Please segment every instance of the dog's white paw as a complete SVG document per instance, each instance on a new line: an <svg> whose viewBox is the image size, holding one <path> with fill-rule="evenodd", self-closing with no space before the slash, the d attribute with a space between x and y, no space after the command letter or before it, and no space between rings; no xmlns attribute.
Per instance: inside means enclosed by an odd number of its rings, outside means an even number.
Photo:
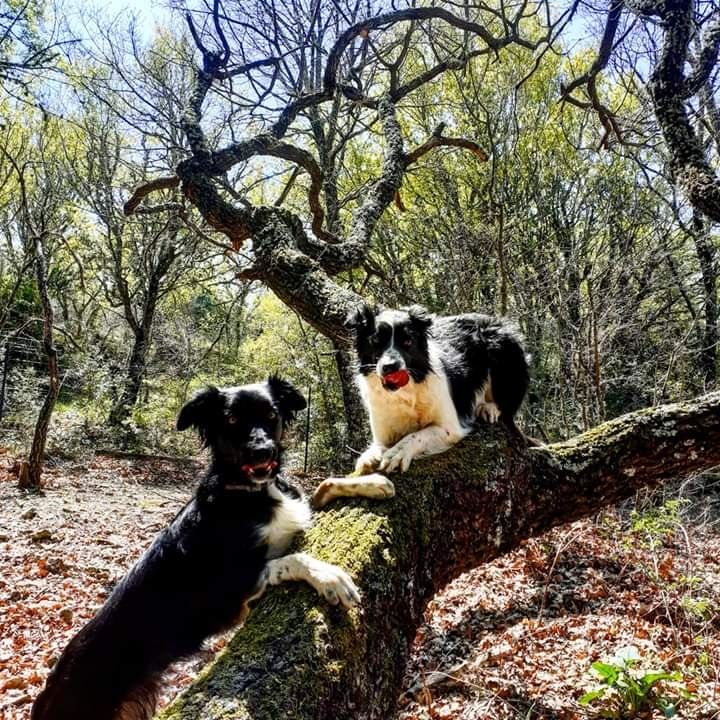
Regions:
<svg viewBox="0 0 720 720"><path fill-rule="evenodd" d="M332 477L322 481L313 494L312 503L313 507L317 509L322 508L335 498L344 497L362 497L381 500L394 497L395 491L393 483L384 476L377 473L341 478Z"/></svg>
<svg viewBox="0 0 720 720"><path fill-rule="evenodd" d="M412 461L416 455L413 450L411 444L401 440L395 446L384 452L379 467L379 471L390 472L394 472L399 470L404 473L409 467Z"/></svg>
<svg viewBox="0 0 720 720"><path fill-rule="evenodd" d="M322 595L330 604L336 605L340 603L346 607L351 607L359 602L361 598L358 590L349 574L338 567L315 559L311 571L311 583L318 593Z"/></svg>
<svg viewBox="0 0 720 720"><path fill-rule="evenodd" d="M356 474L363 475L371 473L378 469L385 449L377 445L371 445L358 459L356 462L355 469Z"/></svg>
<svg viewBox="0 0 720 720"><path fill-rule="evenodd" d="M356 491L358 495L379 500L395 497L395 486L389 479L382 475L378 474L373 474L369 476L358 478Z"/></svg>
<svg viewBox="0 0 720 720"><path fill-rule="evenodd" d="M339 496L336 483L333 478L328 478L320 483L313 494L311 502L312 507L318 509L323 507L333 499Z"/></svg>
<svg viewBox="0 0 720 720"><path fill-rule="evenodd" d="M491 424L497 422L500 417L500 411L497 405L493 402L489 403L483 403L479 408L479 415L486 421Z"/></svg>

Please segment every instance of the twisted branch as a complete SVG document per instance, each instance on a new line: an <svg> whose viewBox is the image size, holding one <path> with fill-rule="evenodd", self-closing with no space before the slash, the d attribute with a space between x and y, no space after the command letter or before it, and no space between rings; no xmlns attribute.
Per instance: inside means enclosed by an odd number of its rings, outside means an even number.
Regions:
<svg viewBox="0 0 720 720"><path fill-rule="evenodd" d="M161 190L170 189L176 187L180 184L180 178L177 176L167 176L154 179L138 187L124 205L123 210L126 216L132 215L143 200L150 193Z"/></svg>
<svg viewBox="0 0 720 720"><path fill-rule="evenodd" d="M488 160L488 156L484 150L476 143L468 139L448 137L441 135L445 128L445 123L442 123L437 126L428 140L411 152L406 155L406 166L413 164L420 158L436 147L457 147L469 150L480 160L484 162Z"/></svg>

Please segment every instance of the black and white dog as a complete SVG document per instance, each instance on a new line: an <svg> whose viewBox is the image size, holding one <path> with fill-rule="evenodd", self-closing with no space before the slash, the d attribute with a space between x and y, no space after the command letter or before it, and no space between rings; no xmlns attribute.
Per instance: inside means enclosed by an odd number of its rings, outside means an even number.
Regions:
<svg viewBox="0 0 720 720"><path fill-rule="evenodd" d="M417 305L404 310L387 310L377 313L364 305L349 317L348 325L354 329L359 367L358 381L361 393L369 413L373 442L357 461L356 472L362 474L378 469L385 472L406 471L414 458L443 452L467 435L478 417L492 423L500 419L514 429L514 417L523 401L529 382L528 361L519 334L504 320L479 314L467 314L455 316L433 316Z"/></svg>
<svg viewBox="0 0 720 720"><path fill-rule="evenodd" d="M146 720L154 711L159 677L170 663L197 650L205 638L245 619L249 601L260 596L266 587L290 580L305 580L331 603L351 606L360 600L351 577L341 569L300 553L283 555L296 533L309 526L312 514L300 492L279 476L282 432L287 424L307 403L290 383L272 376L265 383L222 389L210 387L196 395L182 408L177 421L179 431L195 426L213 459L194 496L122 580L94 618L74 637L63 653L33 707L31 720Z"/></svg>

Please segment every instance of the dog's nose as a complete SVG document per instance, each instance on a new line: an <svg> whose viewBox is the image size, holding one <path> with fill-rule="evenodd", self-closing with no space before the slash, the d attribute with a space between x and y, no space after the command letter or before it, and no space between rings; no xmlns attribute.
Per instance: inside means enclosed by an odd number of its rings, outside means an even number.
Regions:
<svg viewBox="0 0 720 720"><path fill-rule="evenodd" d="M381 374L386 375L396 372L401 368L401 363L397 360L393 360L395 361L383 362L381 365Z"/></svg>

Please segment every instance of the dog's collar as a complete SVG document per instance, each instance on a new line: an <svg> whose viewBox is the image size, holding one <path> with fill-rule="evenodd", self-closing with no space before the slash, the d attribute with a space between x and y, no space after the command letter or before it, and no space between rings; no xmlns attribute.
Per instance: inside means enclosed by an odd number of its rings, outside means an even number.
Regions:
<svg viewBox="0 0 720 720"><path fill-rule="evenodd" d="M279 476L276 476L260 484L255 484L251 485L239 483L237 484L226 484L222 487L226 490L253 493L260 492L274 484Z"/></svg>

